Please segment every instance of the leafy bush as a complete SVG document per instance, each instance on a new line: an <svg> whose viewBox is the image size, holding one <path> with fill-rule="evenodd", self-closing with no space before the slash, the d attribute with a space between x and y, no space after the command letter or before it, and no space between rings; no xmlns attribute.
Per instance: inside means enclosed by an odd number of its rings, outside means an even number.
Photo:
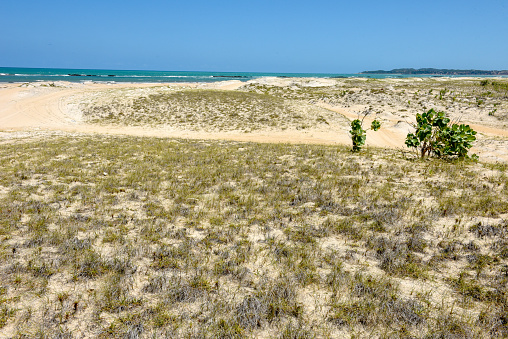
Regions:
<svg viewBox="0 0 508 339"><path fill-rule="evenodd" d="M365 143L366 139L366 130L363 129L363 121L370 112L366 112L363 116L362 120L356 119L351 122L351 128L350 132L353 145L352 152L358 152ZM371 123L371 129L375 131L379 130L381 126L379 121L375 120Z"/></svg>
<svg viewBox="0 0 508 339"><path fill-rule="evenodd" d="M407 147L414 148L422 158L426 156L449 157L456 156L459 158L469 158L467 154L473 143L476 139L476 132L467 125L463 124L450 124L450 120L444 112L436 112L433 108L426 113L416 115L417 124L415 133L408 133L405 143ZM470 158L477 159L475 154Z"/></svg>

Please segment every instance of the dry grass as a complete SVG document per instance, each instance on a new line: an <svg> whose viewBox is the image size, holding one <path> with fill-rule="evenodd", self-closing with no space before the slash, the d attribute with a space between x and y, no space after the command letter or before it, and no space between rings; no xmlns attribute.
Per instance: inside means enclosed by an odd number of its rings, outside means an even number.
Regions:
<svg viewBox="0 0 508 339"><path fill-rule="evenodd" d="M326 127L330 122L338 119L347 125L346 120L329 111L300 102L291 102L285 99L265 94L250 93L233 91L207 90L196 90L190 89L177 91L160 89L152 92L145 90L134 92L130 90L119 90L108 93L106 100L100 98L93 100L89 103L81 105L84 117L88 122L106 124L143 126L177 128L194 131L206 131L210 132L227 131L248 132L262 130L273 130L302 129L314 127Z"/></svg>
<svg viewBox="0 0 508 339"><path fill-rule="evenodd" d="M483 80L471 78L467 79L441 78L410 78L408 79L344 79L336 80L335 84L331 85L316 87L309 86L304 83L294 83L289 86L283 86L267 83L251 83L241 89L244 91L270 95L291 100L304 100L311 103L323 103L346 108L354 108L358 106L377 114L391 113L401 117L412 117L415 112L421 113L432 108L448 112L455 119L459 119L466 115L468 120L491 124L507 126L508 116L508 81L504 79L495 79Z"/></svg>
<svg viewBox="0 0 508 339"><path fill-rule="evenodd" d="M508 336L508 241L508 178L506 165L439 161L414 161L394 151L367 149L359 155L350 153L346 147L170 140L150 138L91 136L49 136L1 144L0 151L0 282L0 337L148 337L217 338L265 337L297 338L334 337L384 337L471 338Z"/></svg>

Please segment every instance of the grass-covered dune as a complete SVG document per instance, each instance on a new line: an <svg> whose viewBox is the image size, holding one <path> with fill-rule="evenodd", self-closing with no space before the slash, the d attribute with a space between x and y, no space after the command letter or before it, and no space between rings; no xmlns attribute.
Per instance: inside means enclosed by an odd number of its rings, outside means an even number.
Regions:
<svg viewBox="0 0 508 339"><path fill-rule="evenodd" d="M309 86L304 83L290 86L283 86L269 82L251 83L244 86L239 90L253 93L264 94L289 100L301 100L313 103L323 103L341 107L346 110L353 108L369 109L370 111L381 115L392 114L400 118L408 118L433 108L447 112L453 120L458 120L491 125L506 128L508 119L508 80L503 78L491 79L465 78L418 78L396 79L371 79L353 78L337 80L325 86Z"/></svg>
<svg viewBox="0 0 508 339"><path fill-rule="evenodd" d="M371 148L354 155L346 147L178 140L147 138L72 135L4 142L0 147L0 337L242 338L249 337L311 338L342 337L467 338L508 336L508 180L507 165L408 159L398 152Z"/></svg>
<svg viewBox="0 0 508 339"><path fill-rule="evenodd" d="M205 89L168 89L160 88L152 91L145 90L141 93L127 89L118 90L100 94L96 99L86 103L81 103L83 115L86 121L91 123L108 124L120 126L141 126L179 128L191 131L227 131L246 132L268 130L304 129L311 127L326 127L331 122L337 120L344 123L344 118L327 110L298 101L292 101L271 95L236 91L229 91Z"/></svg>

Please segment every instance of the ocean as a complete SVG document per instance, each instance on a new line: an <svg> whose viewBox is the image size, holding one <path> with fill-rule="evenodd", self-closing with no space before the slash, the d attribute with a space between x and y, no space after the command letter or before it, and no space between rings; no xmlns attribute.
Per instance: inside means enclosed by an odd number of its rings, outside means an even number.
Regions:
<svg viewBox="0 0 508 339"><path fill-rule="evenodd" d="M112 70L90 69L67 69L45 68L24 68L0 67L0 83L19 83L45 81L58 81L81 82L89 81L94 82L118 82L141 83L197 82L213 82L229 80L235 80L246 81L261 77L305 77L328 78L348 78L352 77L373 78L402 78L415 77L410 75L382 74L346 74L324 73L270 73L248 72L203 72L181 71L157 71L135 70Z"/></svg>

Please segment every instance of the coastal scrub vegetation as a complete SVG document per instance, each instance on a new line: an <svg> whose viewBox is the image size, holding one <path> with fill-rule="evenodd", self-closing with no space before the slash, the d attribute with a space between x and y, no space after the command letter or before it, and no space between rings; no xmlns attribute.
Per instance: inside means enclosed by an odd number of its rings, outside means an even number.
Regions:
<svg viewBox="0 0 508 339"><path fill-rule="evenodd" d="M453 338L506 337L508 301L508 167L504 164L410 160L394 150L367 148L362 153L352 154L346 146L268 144L127 137L39 134L1 142L0 156L0 337L237 338L396 337Z"/></svg>
<svg viewBox="0 0 508 339"><path fill-rule="evenodd" d="M439 157L451 157L456 156L460 159L469 158L468 152L476 138L476 132L468 125L455 123L451 124L449 119L444 112L436 112L433 108L427 112L422 114L417 114L416 119L417 123L415 127L416 131L407 135L405 143L407 147L414 148L420 156L422 158L433 155ZM470 158L479 159L474 153Z"/></svg>

